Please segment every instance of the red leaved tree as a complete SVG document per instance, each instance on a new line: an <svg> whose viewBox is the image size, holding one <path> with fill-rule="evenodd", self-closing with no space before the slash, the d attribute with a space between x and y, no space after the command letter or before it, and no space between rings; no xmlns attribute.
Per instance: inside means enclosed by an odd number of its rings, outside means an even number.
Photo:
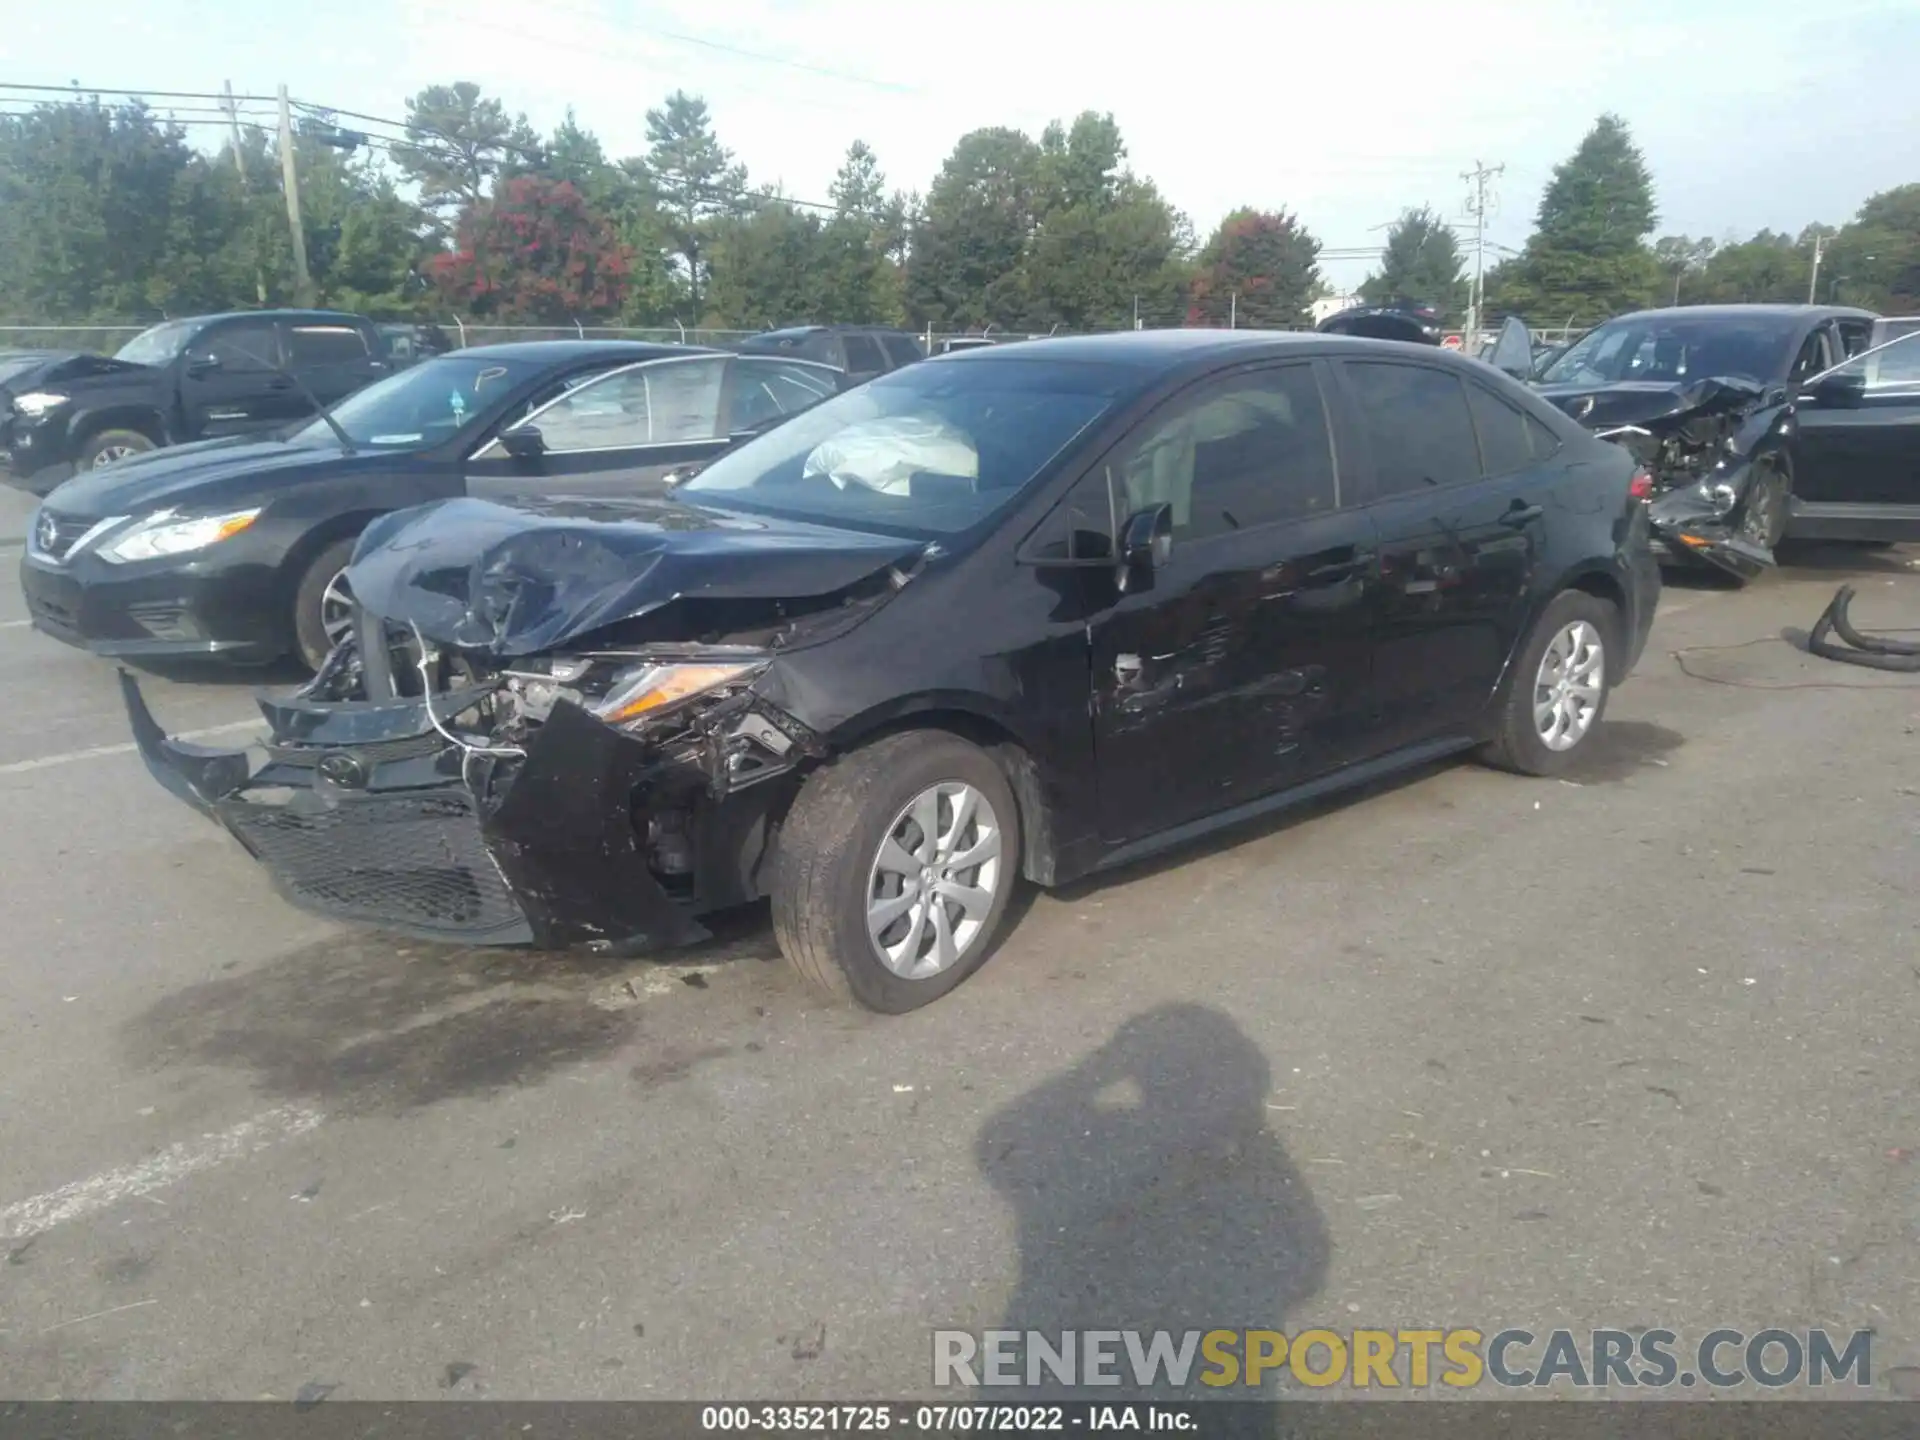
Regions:
<svg viewBox="0 0 1920 1440"><path fill-rule="evenodd" d="M1244 208L1227 216L1200 252L1189 294L1188 325L1223 326L1232 323L1252 329L1304 326L1319 278L1317 266L1319 242L1287 212L1262 212Z"/></svg>
<svg viewBox="0 0 1920 1440"><path fill-rule="evenodd" d="M434 257L428 268L434 282L455 312L513 322L556 324L615 314L626 296L633 256L608 218L594 210L572 183L528 175L502 180L490 198L468 207L459 217L455 250Z"/></svg>

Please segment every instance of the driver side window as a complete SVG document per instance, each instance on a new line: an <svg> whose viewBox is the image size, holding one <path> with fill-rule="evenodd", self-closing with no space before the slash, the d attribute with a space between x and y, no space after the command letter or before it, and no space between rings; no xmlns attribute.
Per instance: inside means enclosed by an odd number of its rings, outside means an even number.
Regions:
<svg viewBox="0 0 1920 1440"><path fill-rule="evenodd" d="M1790 382L1796 383L1805 380L1830 368L1837 362L1830 349L1827 330L1823 328L1816 331L1806 339L1796 357L1789 375Z"/></svg>

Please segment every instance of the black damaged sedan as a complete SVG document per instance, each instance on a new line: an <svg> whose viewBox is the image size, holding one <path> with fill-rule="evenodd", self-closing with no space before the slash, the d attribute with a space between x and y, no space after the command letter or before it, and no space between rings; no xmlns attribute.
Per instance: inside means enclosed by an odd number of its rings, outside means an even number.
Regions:
<svg viewBox="0 0 1920 1440"><path fill-rule="evenodd" d="M170 742L125 677L135 736L155 776L237 836L293 902L326 915L459 942L664 947L701 937L700 915L768 896L782 950L810 980L878 1011L904 1012L946 993L984 962L1020 879L1052 886L1145 856L1234 822L1460 751L1525 774L1559 773L1582 752L1645 643L1660 584L1649 550L1644 476L1631 458L1487 366L1384 341L1211 332L1146 332L989 347L901 369L799 415L653 501L499 501L469 496L389 516L368 529L349 569L353 630L300 695L262 704L272 731L262 751L221 752Z"/></svg>

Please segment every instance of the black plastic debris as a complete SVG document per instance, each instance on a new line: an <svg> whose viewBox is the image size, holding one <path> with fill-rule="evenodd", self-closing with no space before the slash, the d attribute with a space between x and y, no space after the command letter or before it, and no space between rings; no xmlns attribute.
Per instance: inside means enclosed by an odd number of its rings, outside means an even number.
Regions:
<svg viewBox="0 0 1920 1440"><path fill-rule="evenodd" d="M1920 673L1920 643L1900 640L1859 631L1849 622L1849 607L1856 593L1853 585L1842 585L1823 612L1808 637L1808 648L1812 653L1847 664L1901 673Z"/></svg>

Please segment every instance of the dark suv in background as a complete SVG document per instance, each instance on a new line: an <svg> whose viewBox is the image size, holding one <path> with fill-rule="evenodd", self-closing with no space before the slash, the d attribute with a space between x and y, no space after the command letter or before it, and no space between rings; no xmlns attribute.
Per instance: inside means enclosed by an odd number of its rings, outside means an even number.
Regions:
<svg viewBox="0 0 1920 1440"><path fill-rule="evenodd" d="M0 441L13 481L42 496L69 476L130 455L193 440L274 430L293 424L392 370L388 344L370 320L335 311L289 310L222 314L167 321L142 332L111 357L60 352L0 380Z"/></svg>
<svg viewBox="0 0 1920 1440"><path fill-rule="evenodd" d="M910 332L886 327L841 325L811 325L781 328L750 337L733 347L741 353L786 355L832 365L846 372L852 385L927 358L921 340Z"/></svg>

